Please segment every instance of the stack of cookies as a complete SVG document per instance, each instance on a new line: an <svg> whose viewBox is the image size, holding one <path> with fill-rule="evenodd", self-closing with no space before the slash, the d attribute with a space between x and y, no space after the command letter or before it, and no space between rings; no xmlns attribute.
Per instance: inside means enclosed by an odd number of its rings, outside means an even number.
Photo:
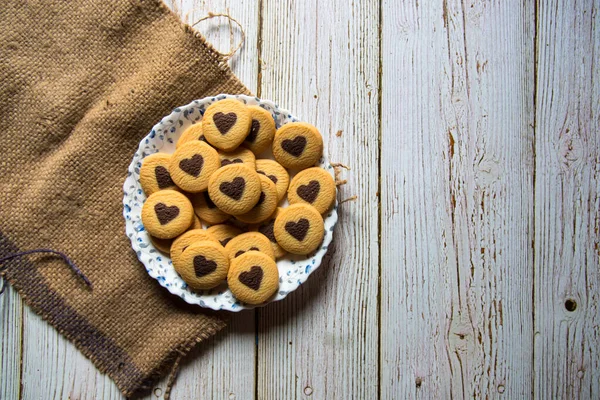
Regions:
<svg viewBox="0 0 600 400"><path fill-rule="evenodd" d="M323 152L323 140L318 130L310 124L299 122L288 123L277 129L271 113L260 106L247 106L236 99L225 99L216 102L207 108L202 119L183 132L173 154L155 153L145 158L140 169L140 182L147 197L142 209L142 222L156 248L170 255L174 268L192 290L212 289L226 281L234 296L243 303L258 304L265 302L276 292L279 285L279 274L275 260L288 253L306 255L317 249L324 238L323 216L335 202L336 189L332 176L322 168L315 166ZM286 196L289 206L279 207ZM202 222L211 227L204 230ZM290 172L294 174L290 182Z"/></svg>

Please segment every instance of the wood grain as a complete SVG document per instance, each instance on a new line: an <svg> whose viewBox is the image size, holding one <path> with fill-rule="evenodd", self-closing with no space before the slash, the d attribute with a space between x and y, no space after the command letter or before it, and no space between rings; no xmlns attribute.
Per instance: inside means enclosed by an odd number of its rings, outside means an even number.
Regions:
<svg viewBox="0 0 600 400"><path fill-rule="evenodd" d="M533 53L534 7L479 1L449 1L412 3L383 2L382 156L382 261L381 378L382 398L402 398L408 394L430 398L480 398L504 392L509 398L523 398L531 394L533 331L531 295L533 284L531 247L533 227Z"/></svg>
<svg viewBox="0 0 600 400"><path fill-rule="evenodd" d="M0 347L0 399L18 399L20 391L22 340L22 317L23 307L21 299L13 288L7 284L4 292L0 297L0 333L2 337L2 341Z"/></svg>
<svg viewBox="0 0 600 400"><path fill-rule="evenodd" d="M323 134L330 159L350 166L353 170L341 175L349 181L340 191L340 200L357 194L358 200L340 205L340 222L335 232L335 245L330 249L328 258L308 281L286 299L258 311L259 328L258 349L258 399L314 398L319 399L377 398L377 355L378 333L377 309L378 275L377 221L378 151L378 2L370 0L348 2L339 0L324 2L317 1L287 2L264 0L262 14L261 97L276 100L281 107L291 110L298 118L315 124Z"/></svg>
<svg viewBox="0 0 600 400"><path fill-rule="evenodd" d="M536 112L535 259L535 394L537 398L572 398L591 399L600 397L600 265L599 261L600 225L600 88L598 80L600 76L600 23L597 1L549 1L540 3L539 18Z"/></svg>

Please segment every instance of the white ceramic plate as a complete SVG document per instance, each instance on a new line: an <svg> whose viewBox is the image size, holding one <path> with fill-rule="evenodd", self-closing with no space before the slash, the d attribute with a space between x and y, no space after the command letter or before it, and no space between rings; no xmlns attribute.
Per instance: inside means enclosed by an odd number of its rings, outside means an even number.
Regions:
<svg viewBox="0 0 600 400"><path fill-rule="evenodd" d="M238 301L232 294L225 283L217 288L201 291L192 291L176 272L169 257L157 250L151 242L141 220L141 209L146 198L139 181L139 169L145 156L156 152L173 153L175 149L175 144L183 131L192 124L200 120L206 108L214 102L227 98L235 98L249 105L259 105L272 113L278 128L286 123L298 120L286 110L281 109L273 102L243 95L222 95L196 100L185 106L174 109L172 113L161 120L141 142L137 151L133 156L124 185L124 216L126 224L126 233L138 258L151 276L172 293L179 296L187 302L216 310L238 311L256 307ZM338 218L337 213L337 201L330 212L324 216L325 236L321 247L307 256L288 255L278 260L277 265L279 272L279 288L275 295L262 305L285 298L289 293L297 289L320 264L332 240L333 230ZM333 174L333 170L324 152L319 165Z"/></svg>

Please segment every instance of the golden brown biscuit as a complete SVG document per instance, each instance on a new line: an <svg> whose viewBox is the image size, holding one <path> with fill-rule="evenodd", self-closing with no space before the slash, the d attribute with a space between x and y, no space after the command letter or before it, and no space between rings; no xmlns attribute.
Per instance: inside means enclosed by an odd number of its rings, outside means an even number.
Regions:
<svg viewBox="0 0 600 400"><path fill-rule="evenodd" d="M175 237L186 231L193 221L193 208L188 198L181 193L173 190L161 190L149 196L146 200L143 206L141 215L144 226L148 233L153 236L160 239L170 239Z"/></svg>
<svg viewBox="0 0 600 400"><path fill-rule="evenodd" d="M231 152L218 151L220 159L220 166L223 167L230 164L241 163L245 164L252 169L256 169L255 160L255 155L249 150L241 147Z"/></svg>
<svg viewBox="0 0 600 400"><path fill-rule="evenodd" d="M154 153L144 158L140 170L140 183L145 194L148 196L160 190L168 189L177 190L177 187L173 181L168 170L171 157L171 155L164 153Z"/></svg>
<svg viewBox="0 0 600 400"><path fill-rule="evenodd" d="M243 145L252 151L256 155L260 154L270 147L276 130L275 122L270 112L259 106L249 106L248 109L250 111L252 120L250 130L243 143Z"/></svg>
<svg viewBox="0 0 600 400"><path fill-rule="evenodd" d="M192 225L189 229L203 229L202 223L201 222L197 215L194 215L194 219Z"/></svg>
<svg viewBox="0 0 600 400"><path fill-rule="evenodd" d="M320 132L312 125L301 122L291 122L284 125L276 131L272 147L273 154L277 162L287 168L299 170L314 166L319 160L323 151L323 141Z"/></svg>
<svg viewBox="0 0 600 400"><path fill-rule="evenodd" d="M276 186L278 194L278 201L281 201L285 196L287 192L289 183L289 175L286 169L274 160L266 159L257 159L255 164L257 173L267 176L270 180L274 182Z"/></svg>
<svg viewBox="0 0 600 400"><path fill-rule="evenodd" d="M297 203L283 209L277 217L274 224L274 233L278 244L287 251L294 254L306 255L318 248L322 241L324 236L324 223L321 215L313 206L303 203Z"/></svg>
<svg viewBox="0 0 600 400"><path fill-rule="evenodd" d="M278 201L277 195L278 195L275 184L267 177L263 175L259 175L261 182L261 192L259 200L255 206L251 210L244 214L237 215L236 218L245 223L252 224L259 223L269 218L273 214L277 207Z"/></svg>
<svg viewBox="0 0 600 400"><path fill-rule="evenodd" d="M267 220L257 225L252 226L251 229L253 231L257 231L261 233L268 238L270 242L276 259L284 256L287 252L282 247L278 245L274 235L274 222L276 218L283 209L279 207L276 210L274 214L270 216Z"/></svg>
<svg viewBox="0 0 600 400"><path fill-rule="evenodd" d="M206 143L201 141L191 141L179 147L172 156L169 166L169 171L174 182L182 189L191 193L196 193L207 189L210 176L220 167L218 152Z"/></svg>
<svg viewBox="0 0 600 400"><path fill-rule="evenodd" d="M257 203L260 197L261 191L261 185L259 176L254 170L243 164L232 164L219 168L210 178L208 189L209 195L215 205L225 212L232 215L238 215L243 214L251 210Z"/></svg>
<svg viewBox="0 0 600 400"><path fill-rule="evenodd" d="M170 249L170 256L173 261L179 258L185 249L192 244L196 242L203 241L211 240L217 242L214 238L207 230L201 229L194 229L186 232L174 239Z"/></svg>
<svg viewBox="0 0 600 400"><path fill-rule="evenodd" d="M255 251L259 251L274 259L275 257L273 250L268 239L260 233L256 232L248 232L238 235L230 240L225 247L231 259L235 258L248 251L254 250Z"/></svg>
<svg viewBox="0 0 600 400"><path fill-rule="evenodd" d="M279 274L276 263L273 259L262 253L257 251L250 251L230 261L230 267L227 278L229 287L233 295L242 302L250 304L260 304L268 300L277 290L279 286Z"/></svg>
<svg viewBox="0 0 600 400"><path fill-rule="evenodd" d="M149 235L150 240L156 249L165 254L168 255L170 254L170 250L173 240L171 239L160 239Z"/></svg>
<svg viewBox="0 0 600 400"><path fill-rule="evenodd" d="M245 139L250 129L252 119L251 114L246 105L239 101L234 99L225 99L216 102L209 106L204 113L203 122L203 132L208 142L216 148L226 151L231 151L237 148Z"/></svg>
<svg viewBox="0 0 600 400"><path fill-rule="evenodd" d="M177 272L188 285L191 288L197 290L209 289L217 286L226 279L229 268L229 259L223 247L213 241L200 241L192 244L186 248L177 260L173 259L173 266Z"/></svg>
<svg viewBox="0 0 600 400"><path fill-rule="evenodd" d="M178 148L182 145L190 141L198 140L206 142L206 140L203 134L202 128L202 124L203 123L199 122L192 125L185 130L181 135L176 144L176 148Z"/></svg>
<svg viewBox="0 0 600 400"><path fill-rule="evenodd" d="M231 239L243 233L241 229L230 225L224 224L218 224L220 225L215 225L208 228L207 231L211 234L213 238L217 240L221 245L225 247Z"/></svg>
<svg viewBox="0 0 600 400"><path fill-rule="evenodd" d="M319 167L312 167L304 170L298 173L291 181L288 193L288 200L290 204L301 203L301 202L309 204L313 206L322 214L328 211L335 200L336 192L336 187L332 175L324 169Z"/></svg>
<svg viewBox="0 0 600 400"><path fill-rule="evenodd" d="M195 213L199 217L203 220L212 225L219 224L226 221L230 218L230 215L220 210L214 203L210 198L209 194L205 191L194 195L191 198Z"/></svg>

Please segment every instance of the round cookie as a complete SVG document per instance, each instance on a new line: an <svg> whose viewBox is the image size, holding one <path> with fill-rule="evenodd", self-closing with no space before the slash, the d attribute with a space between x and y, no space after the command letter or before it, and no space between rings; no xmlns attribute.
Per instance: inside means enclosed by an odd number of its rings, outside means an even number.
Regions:
<svg viewBox="0 0 600 400"><path fill-rule="evenodd" d="M274 158L282 165L287 168L299 170L314 166L319 160L323 151L323 141L321 135L316 127L307 123L299 122L292 122L284 125L276 131L272 147Z"/></svg>
<svg viewBox="0 0 600 400"><path fill-rule="evenodd" d="M182 145L186 143L191 141L196 140L206 141L202 128L202 122L199 122L192 125L185 130L181 135L178 140L176 144L176 148L178 148Z"/></svg>
<svg viewBox="0 0 600 400"><path fill-rule="evenodd" d="M257 173L267 176L270 180L274 182L276 186L278 195L278 201L281 201L285 196L287 192L289 183L289 175L286 169L274 160L266 159L257 159L255 164Z"/></svg>
<svg viewBox="0 0 600 400"><path fill-rule="evenodd" d="M217 170L210 178L208 189L209 195L213 202L223 211L232 215L238 215L243 214L251 210L259 200L261 191L261 185L259 176L254 170L243 164L230 164Z"/></svg>
<svg viewBox="0 0 600 400"><path fill-rule="evenodd" d="M259 106L249 106L248 109L250 111L252 120L250 130L248 134L244 140L243 145L252 151L256 155L257 155L265 151L271 145L276 129L275 122L270 112Z"/></svg>
<svg viewBox="0 0 600 400"><path fill-rule="evenodd" d="M209 234L223 246L225 247L231 239L243 233L239 228L230 225L224 224L218 224L220 225L215 225L208 228L207 231Z"/></svg>
<svg viewBox="0 0 600 400"><path fill-rule="evenodd" d="M283 256L288 253L277 243L274 234L274 223L276 218L279 214L283 208L278 207L274 214L270 216L267 220L250 228L254 231L257 231L262 234L269 239L272 248L276 259L277 259Z"/></svg>
<svg viewBox="0 0 600 400"><path fill-rule="evenodd" d="M279 286L279 273L275 261L264 254L256 251L250 251L230 261L230 267L227 278L229 288L234 296L239 300L245 303L252 304L261 304L270 298L277 290Z"/></svg>
<svg viewBox="0 0 600 400"><path fill-rule="evenodd" d="M173 240L171 239L160 239L149 235L150 240L154 247L164 254L168 255L170 254L170 250Z"/></svg>
<svg viewBox="0 0 600 400"><path fill-rule="evenodd" d="M263 175L259 175L261 183L261 193L257 204L249 211L247 213L236 216L236 219L245 223L253 224L262 222L267 219L273 214L277 207L278 201L276 185L267 177Z"/></svg>
<svg viewBox="0 0 600 400"><path fill-rule="evenodd" d="M156 153L149 155L143 159L139 174L140 176L140 183L145 194L148 196L160 190L168 189L177 190L177 187L173 181L169 172L169 164L171 159L171 155L163 153Z"/></svg>
<svg viewBox="0 0 600 400"><path fill-rule="evenodd" d="M311 205L317 209L323 215L331 206L335 200L336 192L336 187L332 176L325 169L318 167L312 167L299 172L292 180L288 192L288 200L290 204L301 203L306 203Z"/></svg>
<svg viewBox="0 0 600 400"><path fill-rule="evenodd" d="M225 248L228 253L230 258L233 259L248 251L259 251L267 255L273 259L276 259L269 241L263 234L256 232L247 232L233 238L226 244Z"/></svg>
<svg viewBox="0 0 600 400"><path fill-rule="evenodd" d="M217 286L226 279L229 269L229 259L223 247L213 241L201 241L190 244L177 260L173 259L173 266L177 272L188 285L190 288L198 290L209 289Z"/></svg>
<svg viewBox="0 0 600 400"><path fill-rule="evenodd" d="M220 159L220 166L223 167L230 164L243 163L250 167L250 168L255 169L255 155L249 150L241 147L231 152L218 151Z"/></svg>
<svg viewBox="0 0 600 400"><path fill-rule="evenodd" d="M322 241L324 236L324 223L321 215L313 206L302 203L297 203L283 209L276 218L274 225L274 234L278 244L287 251L294 254L306 255L318 248Z"/></svg>
<svg viewBox="0 0 600 400"><path fill-rule="evenodd" d="M217 148L226 151L231 151L237 148L245 139L250 129L252 119L251 114L246 105L239 101L234 99L225 99L216 102L209 106L206 110L203 117L203 132L208 142Z"/></svg>
<svg viewBox="0 0 600 400"><path fill-rule="evenodd" d="M141 215L144 227L150 235L160 239L170 239L178 236L187 230L192 223L194 214L192 205L188 198L180 192L172 190L161 190L149 196L143 204Z"/></svg>
<svg viewBox="0 0 600 400"><path fill-rule="evenodd" d="M173 242L170 249L170 256L173 262L180 257L183 252L188 247L192 244L196 242L203 241L215 241L213 237L207 230L201 229L194 229L186 232L176 238Z"/></svg>
<svg viewBox="0 0 600 400"><path fill-rule="evenodd" d="M205 191L194 195L191 198L192 203L195 212L197 216L208 223L212 225L217 224L224 222L230 218L230 215L225 213L218 208L210 198L208 192Z"/></svg>
<svg viewBox="0 0 600 400"><path fill-rule="evenodd" d="M194 219L192 224L190 228L188 229L203 229L202 223L201 222L197 215L194 215Z"/></svg>
<svg viewBox="0 0 600 400"><path fill-rule="evenodd" d="M196 193L207 189L210 176L220 167L218 152L206 143L201 141L191 141L179 147L173 154L169 165L169 169L172 178L176 185L187 192Z"/></svg>

